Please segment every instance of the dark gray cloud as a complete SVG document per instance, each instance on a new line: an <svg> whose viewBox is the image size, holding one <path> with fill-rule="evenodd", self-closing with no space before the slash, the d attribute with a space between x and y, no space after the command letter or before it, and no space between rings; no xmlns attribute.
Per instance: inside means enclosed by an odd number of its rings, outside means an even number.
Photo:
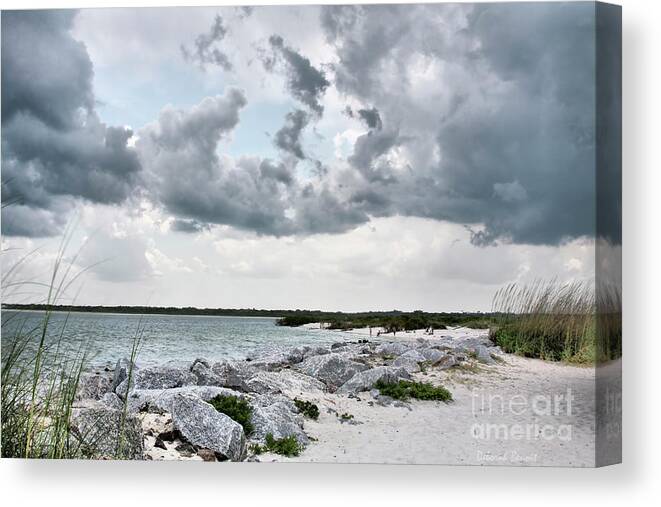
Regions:
<svg viewBox="0 0 661 507"><path fill-rule="evenodd" d="M299 159L306 159L300 139L303 130L307 125L310 119L309 115L304 111L298 109L287 114L285 119L285 123L281 129L277 131L274 137L274 144L281 150L286 153L290 153Z"/></svg>
<svg viewBox="0 0 661 507"><path fill-rule="evenodd" d="M307 106L313 111L320 115L323 113L323 106L319 103L330 83L326 78L324 72L314 67L308 59L290 47L286 45L282 37L278 35L272 35L269 39L271 54L263 58L263 63L268 70L273 70L280 61L283 65L285 74L287 78L287 85L292 96Z"/></svg>
<svg viewBox="0 0 661 507"><path fill-rule="evenodd" d="M177 232L189 233L191 234L206 231L204 230L209 230L209 225L195 220L190 220L175 218L170 225L170 229Z"/></svg>
<svg viewBox="0 0 661 507"><path fill-rule="evenodd" d="M290 164L257 157L241 157L236 159L218 154L219 143L238 124L240 111L247 104L243 93L236 89L230 89L222 96L204 99L201 103L188 110L167 108L161 112L158 120L140 131L137 147L145 173L145 186L149 198L176 217L171 228L184 232L199 232L211 224L228 225L238 228L275 236L318 233L336 233L346 231L370 219L359 205L344 197L325 183L300 185Z"/></svg>
<svg viewBox="0 0 661 507"><path fill-rule="evenodd" d="M468 225L473 231L475 244L489 244L499 240L538 244L556 244L567 239L595 234L594 55L594 8L589 4L505 4L469 5L325 7L322 17L327 39L337 51L338 61L334 68L338 90L378 109L379 119L386 118L378 130L373 117L360 116L371 129L357 140L349 161L366 179L364 186L355 181L352 198L373 216L401 214L447 220ZM447 81L440 81L437 90L422 89L411 70L416 57L426 70L442 69ZM404 151L412 163L409 171L383 164L395 149ZM456 21L452 24L439 25L439 19Z"/></svg>
<svg viewBox="0 0 661 507"><path fill-rule="evenodd" d="M284 156L279 161L255 156L231 157L223 155L221 140L232 132L247 101L243 91L229 88L224 95L207 98L188 110L165 107L156 121L138 132L137 155L127 144L131 131L102 125L95 113L91 63L84 46L70 36L72 13L3 14L2 110L3 199L24 199L12 216L3 212L3 231L13 234L56 228L74 198L113 204L128 198L134 187L175 217L172 229L194 233L216 223L276 235L343 232L375 217L404 215L461 223L472 231L474 244L485 245L500 241L535 244L557 244L571 238L595 235L595 35L594 8L590 3L387 5L322 7L321 21L333 65L328 75L277 35L270 36L268 51L260 56L267 70L284 74L290 95L306 107L290 112L272 141ZM355 108L346 110L363 128L345 162L329 169L309 155L300 138L305 128L323 114L322 99L330 85ZM213 51L221 55L228 34L219 16L209 32L197 38L186 55L200 64L224 64ZM319 167L318 173L297 178L296 165L304 159ZM53 79L31 79L35 74Z"/></svg>
<svg viewBox="0 0 661 507"><path fill-rule="evenodd" d="M107 126L100 121L94 109L95 100L92 85L93 72L91 62L83 44L73 39L70 32L76 11L7 11L2 16L2 131L3 201L15 203L2 209L3 235L43 236L56 234L65 220L61 214L71 203L71 198L80 198L93 202L110 204L124 201L131 193L141 167L136 154L126 143L133 133L128 129Z"/></svg>
<svg viewBox="0 0 661 507"><path fill-rule="evenodd" d="M230 87L223 96L205 98L200 104L188 110L167 108L161 112L158 121L141 130L137 148L146 171L146 185L152 198L169 212L181 219L193 220L203 224L226 224L265 233L283 234L290 229L285 214L287 185L281 185L292 177L273 164L265 165L257 157L246 157L235 160L217 155L219 143L238 124L240 111L247 102L242 91Z"/></svg>
<svg viewBox="0 0 661 507"><path fill-rule="evenodd" d="M227 30L220 15L216 15L213 24L208 33L201 34L196 37L191 48L182 44L180 47L182 55L186 61L197 63L203 68L207 65L214 65L219 66L227 71L232 70L232 65L226 53L221 49L220 45L227 34ZM250 15L249 11L246 15Z"/></svg>

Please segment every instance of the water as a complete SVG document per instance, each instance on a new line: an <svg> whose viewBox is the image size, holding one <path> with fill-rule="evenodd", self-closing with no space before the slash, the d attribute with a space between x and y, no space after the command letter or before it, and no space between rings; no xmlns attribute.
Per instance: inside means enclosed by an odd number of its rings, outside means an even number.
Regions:
<svg viewBox="0 0 661 507"><path fill-rule="evenodd" d="M327 345L337 341L347 341L350 337L345 333L322 330L276 326L275 318L161 315L129 315L125 314L63 313L56 312L51 314L48 327L47 342L54 343L61 334L64 342L70 350L76 350L82 345L86 346L91 354L91 365L105 365L113 363L119 358L129 356L133 340L139 327L143 328L142 343L137 362L144 365L189 362L199 356L214 360L225 358L242 359L248 355L259 356L298 345ZM19 329L26 331L39 328L45 316L43 311L2 311L2 348L4 353ZM33 342L37 341L36 332Z"/></svg>

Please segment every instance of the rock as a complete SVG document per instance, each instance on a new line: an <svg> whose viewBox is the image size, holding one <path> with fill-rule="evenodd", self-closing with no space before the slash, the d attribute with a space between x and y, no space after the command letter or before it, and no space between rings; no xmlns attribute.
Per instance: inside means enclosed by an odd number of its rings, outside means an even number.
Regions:
<svg viewBox="0 0 661 507"><path fill-rule="evenodd" d="M197 451L197 455L201 457L205 462L213 462L217 461L216 456L214 451L210 449L202 448Z"/></svg>
<svg viewBox="0 0 661 507"><path fill-rule="evenodd" d="M156 436L154 444L154 447L160 448L164 450L167 450L167 447L162 439L158 436Z"/></svg>
<svg viewBox="0 0 661 507"><path fill-rule="evenodd" d="M211 368L211 362L208 360L204 358L196 358L191 365L190 370L192 371L194 367L198 364L199 364L207 368Z"/></svg>
<svg viewBox="0 0 661 507"><path fill-rule="evenodd" d="M399 356L392 364L393 367L397 367L405 369L409 373L415 373L421 371L419 363L415 360L409 357L403 357Z"/></svg>
<svg viewBox="0 0 661 507"><path fill-rule="evenodd" d="M306 359L313 356L329 354L331 352L328 348L320 346L305 346L304 349L306 349L304 353L304 359Z"/></svg>
<svg viewBox="0 0 661 507"><path fill-rule="evenodd" d="M113 392L108 392L103 395L99 401L108 407L113 408L121 411L124 407L124 403L122 399L118 395Z"/></svg>
<svg viewBox="0 0 661 507"><path fill-rule="evenodd" d="M196 360L191 367L190 370L195 376L197 380L196 383L201 386L220 386L225 383L223 379L214 373L209 365Z"/></svg>
<svg viewBox="0 0 661 507"><path fill-rule="evenodd" d="M476 357L478 361L482 363L491 364L495 363L495 361L492 357L490 352L485 345L479 345L474 348L474 352Z"/></svg>
<svg viewBox="0 0 661 507"><path fill-rule="evenodd" d="M212 406L193 394L186 394L177 394L172 404L172 418L174 426L188 442L196 446L209 449L232 461L241 461L246 455L246 442L243 427L226 415L219 412Z"/></svg>
<svg viewBox="0 0 661 507"><path fill-rule="evenodd" d="M175 450L181 454L182 456L189 457L194 456L192 455L196 453L196 449L194 446L187 442L183 442L175 446Z"/></svg>
<svg viewBox="0 0 661 507"><path fill-rule="evenodd" d="M419 363L426 361L426 357L416 350L408 350L408 351L402 354L397 359L402 358L411 359Z"/></svg>
<svg viewBox="0 0 661 507"><path fill-rule="evenodd" d="M407 372L412 373L419 372L421 369L419 363L423 362L426 360L424 356L415 350L409 350L398 357L393 361L392 366L404 368Z"/></svg>
<svg viewBox="0 0 661 507"><path fill-rule="evenodd" d="M181 368L169 366L157 366L138 369L133 376L131 389L168 389L186 386L195 385L197 380L196 376L192 373ZM129 379L125 378L117 387L115 391L120 397L124 397L129 389Z"/></svg>
<svg viewBox="0 0 661 507"><path fill-rule="evenodd" d="M254 374L256 370L255 367L244 362L232 361L225 360L217 362L212 365L212 370L215 375L222 379L222 383L219 386L242 391L246 390L245 382Z"/></svg>
<svg viewBox="0 0 661 507"><path fill-rule="evenodd" d="M190 370L195 376L197 385L225 387L242 391L246 391L245 381L253 375L255 368L245 363L225 360L211 364L207 361L203 359L196 359L191 366Z"/></svg>
<svg viewBox="0 0 661 507"><path fill-rule="evenodd" d="M129 372L131 369L131 361L127 358L120 358L117 362L114 370L112 384L112 391L116 391L117 387L128 377ZM134 363L132 371L134 375L138 368Z"/></svg>
<svg viewBox="0 0 661 507"><path fill-rule="evenodd" d="M71 416L71 434L75 441L70 441L70 446L75 449L77 445L82 456L96 459L109 458L139 460L143 459L143 441L142 428L139 420L130 414L125 417L122 411L113 409L98 403L99 407L79 408L73 408Z"/></svg>
<svg viewBox="0 0 661 507"><path fill-rule="evenodd" d="M280 396L265 395L257 398L253 405L252 422L254 429L250 439L264 441L266 435L270 433L277 439L294 436L300 444L304 445L308 443L308 438L303 429L303 418L298 414L294 404L287 398Z"/></svg>
<svg viewBox="0 0 661 507"><path fill-rule="evenodd" d="M435 348L422 348L417 351L424 357L424 359L432 364L436 363L438 361L443 357L444 357L445 353Z"/></svg>
<svg viewBox="0 0 661 507"><path fill-rule="evenodd" d="M348 345L344 342L336 342L332 344L330 348L331 350L331 352L335 352L346 347Z"/></svg>
<svg viewBox="0 0 661 507"><path fill-rule="evenodd" d="M459 364L457 359L454 355L446 354L435 362L434 361L433 366L443 370L451 368Z"/></svg>
<svg viewBox="0 0 661 507"><path fill-rule="evenodd" d="M307 359L299 365L299 369L305 374L316 378L326 384L330 390L334 390L346 382L358 372L369 368L364 364L353 361L337 353L332 353L326 355L314 356Z"/></svg>
<svg viewBox="0 0 661 507"><path fill-rule="evenodd" d="M208 401L217 396L236 396L242 398L247 395L230 389L213 386L186 386L172 389L135 390L130 393L128 398L129 412L135 412L164 413L171 412L176 396L181 395L192 395L197 397L204 401Z"/></svg>
<svg viewBox="0 0 661 507"><path fill-rule="evenodd" d="M91 374L84 374L80 377L77 388L76 397L78 399L90 399L99 400L107 393L111 392L113 389L113 379L107 375L102 375L98 373L93 373Z"/></svg>
<svg viewBox="0 0 661 507"><path fill-rule="evenodd" d="M389 383L394 383L401 379L406 379L410 378L409 373L403 368L397 368L384 366L380 366L371 369L356 373L353 377L341 386L337 391L338 394L354 394L358 392L370 390L378 381L383 381Z"/></svg>
<svg viewBox="0 0 661 507"><path fill-rule="evenodd" d="M255 368L260 370L275 371L281 368L290 364L288 354L282 353L277 353L262 357L252 360L251 365Z"/></svg>
<svg viewBox="0 0 661 507"><path fill-rule="evenodd" d="M277 372L264 371L258 372L250 379L246 382L247 391L262 394L278 394L283 393L291 396L295 396L304 393L320 393L326 390L325 384L310 376L291 370L284 370Z"/></svg>
<svg viewBox="0 0 661 507"><path fill-rule="evenodd" d="M376 351L377 354L381 355L398 356L410 350L410 347L402 343L398 342L387 342L389 343L384 343L377 346Z"/></svg>
<svg viewBox="0 0 661 507"><path fill-rule="evenodd" d="M304 355L308 347L297 347L288 351L285 355L286 359L289 364L295 364L299 363L304 360Z"/></svg>

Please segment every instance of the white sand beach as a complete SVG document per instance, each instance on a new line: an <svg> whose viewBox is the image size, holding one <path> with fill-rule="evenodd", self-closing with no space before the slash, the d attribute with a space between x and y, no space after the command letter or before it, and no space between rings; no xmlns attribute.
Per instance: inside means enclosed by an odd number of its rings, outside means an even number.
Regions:
<svg viewBox="0 0 661 507"><path fill-rule="evenodd" d="M321 411L318 421L305 420L305 432L315 439L298 458L287 458L271 454L259 456L260 461L295 461L318 462L449 464L486 465L593 466L595 457L594 400L594 369L519 357L505 353L502 362L490 365L480 364L471 369L454 369L413 374L413 379L445 386L453 393L454 402L448 403L412 400L401 406L382 406L375 402L369 392L359 393L356 398L327 393L290 394L316 401ZM573 397L569 415L561 399L558 412L553 407L550 414L545 414L545 404L558 396L565 396L569 388ZM495 438L496 433L507 428L509 438ZM352 421L342 422L338 416L345 413L352 415ZM400 340L414 339L415 333L402 333ZM483 432L480 437L473 435L474 431ZM540 413L534 413L533 402ZM525 434L517 439L519 430Z"/></svg>

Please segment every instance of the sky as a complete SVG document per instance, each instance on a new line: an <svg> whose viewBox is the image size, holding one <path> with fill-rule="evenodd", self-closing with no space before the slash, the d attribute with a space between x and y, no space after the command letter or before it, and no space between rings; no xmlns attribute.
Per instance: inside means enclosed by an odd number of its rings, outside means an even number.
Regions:
<svg viewBox="0 0 661 507"><path fill-rule="evenodd" d="M2 12L2 271L30 284L3 293L3 301L37 302L42 296L64 237L71 276L83 272L59 302L83 304L367 310L489 311L494 292L504 284L542 279L574 280L595 276L595 39L594 4L563 3L104 9Z"/></svg>

